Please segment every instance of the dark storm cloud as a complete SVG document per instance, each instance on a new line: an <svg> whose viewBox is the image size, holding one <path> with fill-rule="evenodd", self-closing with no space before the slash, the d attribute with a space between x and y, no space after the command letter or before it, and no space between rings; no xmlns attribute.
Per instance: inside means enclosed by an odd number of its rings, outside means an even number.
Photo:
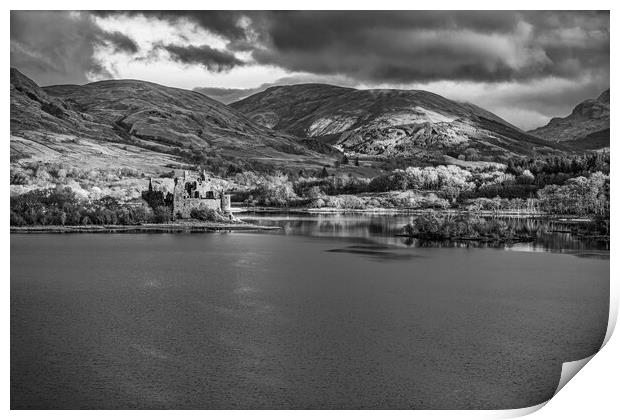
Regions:
<svg viewBox="0 0 620 420"><path fill-rule="evenodd" d="M535 79L548 76L577 77L591 71L609 71L609 12L433 11L111 11L90 12L103 17L143 15L148 18L168 21L172 26L186 20L224 38L228 42L227 51L220 51L204 45L171 45L169 51L177 60L189 64L200 64L216 72L242 64L232 53L236 51L249 51L255 63L277 66L290 71L329 75L341 75L372 83L414 83L442 80L458 80L488 82ZM90 31L86 44L109 42L116 48L131 52L137 52L136 44L119 33L104 34L87 14L82 13L80 19L74 19L69 26L86 25ZM65 36L51 51L64 46ZM54 21L67 13L57 12ZM44 29L34 28L36 33L46 32L44 23ZM56 12L37 12L47 16Z"/></svg>
<svg viewBox="0 0 620 420"><path fill-rule="evenodd" d="M52 11L11 11L10 20L10 34L11 44L10 55L11 65L18 68L39 83L43 85L66 83L84 83L88 81L87 74L93 74L112 78L110 73L94 56L95 48L99 46L110 46L116 51L134 53L139 49L134 41L120 32L107 32L101 29L87 13Z"/></svg>
<svg viewBox="0 0 620 420"><path fill-rule="evenodd" d="M195 64L200 65L211 71L219 72L229 70L234 67L243 65L244 63L229 52L217 50L207 45L193 46L183 46L170 44L168 45L159 45L155 48L165 50L169 53L172 60L188 65Z"/></svg>
<svg viewBox="0 0 620 420"><path fill-rule="evenodd" d="M256 63L276 66L294 72L300 72L325 81L338 77L353 84L401 86L452 82L453 88L440 92L446 96L469 100L484 105L524 127L532 128L547 118L568 113L575 104L588 97L594 97L609 86L609 13L592 11L330 11L168 12L164 11L145 15L174 22L185 19L227 39L229 51L249 51ZM291 84L294 80L278 80L253 89L225 90L208 88L201 91L228 103L262 90L273 84Z"/></svg>
<svg viewBox="0 0 620 420"><path fill-rule="evenodd" d="M208 30L213 33L224 37L230 40L237 40L245 37L245 31L239 24L239 20L244 14L244 12L238 11L181 11L167 10L161 11L152 10L148 11L94 11L90 13L103 17L124 15L127 16L135 16L139 15L155 19L166 20L173 24L177 23L181 20L188 20Z"/></svg>
<svg viewBox="0 0 620 420"><path fill-rule="evenodd" d="M192 22L228 40L229 51L250 51L256 63L279 66L290 71L349 76L365 82L384 83L407 83L443 80L491 81L526 80L548 76L575 77L592 70L601 71L609 67L609 12L479 11L188 11L148 11L144 12L120 12L124 14L138 14L175 23L182 19Z"/></svg>
<svg viewBox="0 0 620 420"><path fill-rule="evenodd" d="M561 12L546 13L496 12L415 12L275 12L267 16L260 16L266 42L254 50L253 57L260 63L277 65L291 70L325 74L344 74L364 81L405 83L438 80L459 80L490 81L523 80L552 75L571 77L609 63L609 15L588 12L565 15Z"/></svg>

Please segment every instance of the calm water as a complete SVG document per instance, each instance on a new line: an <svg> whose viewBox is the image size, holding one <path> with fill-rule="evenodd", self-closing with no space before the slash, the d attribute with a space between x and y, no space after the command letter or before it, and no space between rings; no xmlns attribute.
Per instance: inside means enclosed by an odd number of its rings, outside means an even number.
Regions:
<svg viewBox="0 0 620 420"><path fill-rule="evenodd" d="M562 363L591 355L600 347L606 330L609 296L609 262L605 244L581 242L567 234L542 234L538 243L505 249L431 246L392 236L409 218L386 216L254 216L260 223L286 226L277 233L157 234L11 234L11 408L520 408L547 400L557 387Z"/></svg>

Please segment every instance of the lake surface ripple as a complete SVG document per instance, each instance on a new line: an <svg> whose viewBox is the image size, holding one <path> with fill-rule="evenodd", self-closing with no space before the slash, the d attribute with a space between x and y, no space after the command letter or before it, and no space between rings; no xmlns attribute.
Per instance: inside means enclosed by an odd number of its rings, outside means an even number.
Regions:
<svg viewBox="0 0 620 420"><path fill-rule="evenodd" d="M543 234L535 243L488 249L454 243L435 246L393 236L409 219L403 216L336 215L306 216L273 215L244 215L248 220L285 227L276 233L145 234L11 234L11 408L356 408L487 409L518 408L537 404L551 397L558 383L562 363L586 357L597 351L605 335L609 306L609 245L579 240L565 233Z"/></svg>

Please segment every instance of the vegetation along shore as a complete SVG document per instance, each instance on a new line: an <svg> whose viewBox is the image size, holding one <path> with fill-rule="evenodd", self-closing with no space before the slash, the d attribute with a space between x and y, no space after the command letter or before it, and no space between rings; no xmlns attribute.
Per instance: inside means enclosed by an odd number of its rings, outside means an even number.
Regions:
<svg viewBox="0 0 620 420"><path fill-rule="evenodd" d="M370 178L359 177L344 173L291 174L280 171L264 174L249 171L233 174L220 180L223 190L230 192L239 207L245 211L339 212L347 211L421 214L431 210L440 213L466 213L480 216L505 215L569 217L596 220L595 225L606 229L601 220L609 220L609 153L512 161L505 165L465 169L454 165L444 165L395 169ZM60 169L46 170L39 167L19 172L23 186L34 182L43 172L56 183L44 189L36 188L11 196L11 226L140 226L136 230L144 230L145 225L170 224L174 218L165 185L173 183L173 178L159 177L161 190L130 197L118 193L103 195L100 187L88 194L75 188L76 181L69 179L69 172ZM241 222L230 214L214 209L197 209L191 213L191 221L200 224L206 222L235 226ZM149 183L145 178L143 189Z"/></svg>

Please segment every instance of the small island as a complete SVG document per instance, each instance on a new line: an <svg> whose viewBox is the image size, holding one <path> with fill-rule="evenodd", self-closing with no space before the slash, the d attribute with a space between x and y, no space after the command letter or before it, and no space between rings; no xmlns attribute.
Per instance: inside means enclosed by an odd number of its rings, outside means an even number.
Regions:
<svg viewBox="0 0 620 420"><path fill-rule="evenodd" d="M523 229L518 231L501 219L485 219L477 215L463 214L439 214L430 212L419 216L403 227L403 236L427 240L475 241L487 243L491 242L500 243L530 242L536 240L536 233Z"/></svg>

